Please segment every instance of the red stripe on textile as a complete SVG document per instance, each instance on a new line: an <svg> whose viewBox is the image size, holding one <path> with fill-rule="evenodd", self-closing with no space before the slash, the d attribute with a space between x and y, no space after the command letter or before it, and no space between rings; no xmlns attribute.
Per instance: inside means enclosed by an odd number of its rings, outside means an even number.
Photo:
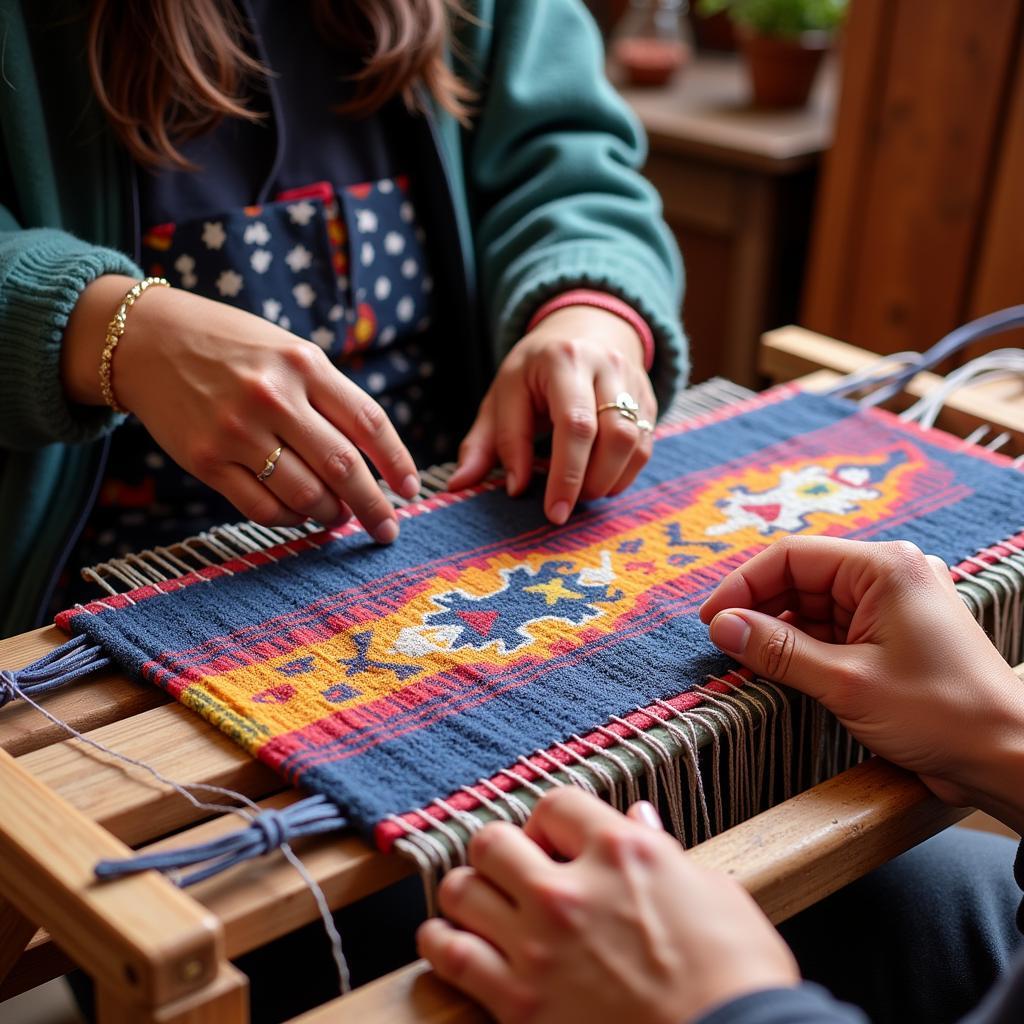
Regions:
<svg viewBox="0 0 1024 1024"><path fill-rule="evenodd" d="M214 566L206 566L180 578L137 588L123 594L107 596L82 606L60 612L55 619L55 624L69 634L73 632L73 619L81 614L99 614L124 608L143 600L165 595L168 588L175 590L226 575L238 574L268 563L278 557L288 557L301 551L304 546L322 546L335 539L366 531L360 524L354 521L340 528L280 544L266 550L238 557ZM655 436L673 436L780 402L801 390L797 384L789 383L772 388L751 398L690 418L678 425L658 428ZM451 505L505 485L503 476L456 493L444 492L424 501L410 504L401 510L403 517L411 517Z"/></svg>
<svg viewBox="0 0 1024 1024"><path fill-rule="evenodd" d="M585 758L594 756L587 744L607 750L615 742L608 732L621 739L634 737L632 730L617 722L610 721L603 728L583 735L584 744L569 739L562 745ZM486 798L495 799L483 785L467 786L473 795L462 789L444 798L445 803L459 811L470 811L486 805ZM618 716L641 731L647 731L672 718L668 711L659 704ZM550 773L557 769L552 765L583 767L559 747L548 747L542 759L531 753L526 759ZM390 852L395 841L407 834L402 827L390 821L382 821L375 826L374 837L379 849L386 853ZM691 710L707 700L704 695L690 691L665 700L679 713ZM507 769L511 774L529 782L543 781L543 772L527 769L525 765L518 763ZM502 792L509 793L520 787L507 774L498 773L487 780ZM431 823L415 811L398 816L418 831L431 830ZM429 806L430 817L444 821L451 817L447 810L438 803ZM706 682L707 688L719 693L728 693L731 688L728 684L713 679ZM727 673L747 683L753 676L748 670L738 669Z"/></svg>
<svg viewBox="0 0 1024 1024"><path fill-rule="evenodd" d="M265 634L278 638L301 628L317 628L320 623L339 625L337 617L346 612L352 600L365 601L380 593L417 582L417 575L443 574L479 563L492 554L515 554L524 549L537 554L564 555L579 547L597 544L625 529L632 529L644 521L677 512L680 497L706 483L715 481L723 469L743 466L750 456L743 456L724 464L664 483L654 498L652 490L635 491L619 497L614 508L598 510L557 530L545 523L512 539L504 538L461 552L456 556L443 556L410 569L396 570L367 585L330 595L314 603L245 627L224 637L216 637L190 649L168 653L167 658L176 661L198 660L215 655L227 647L235 648L252 647ZM463 499L461 495L445 495L446 503ZM326 534L317 534L312 539L325 543ZM141 590L128 595L134 598Z"/></svg>
<svg viewBox="0 0 1024 1024"><path fill-rule="evenodd" d="M882 420L888 424L896 426L906 433L911 434L915 432L922 434L928 441L938 447L954 452L975 456L1004 468L1013 466L1014 458L990 450L976 444L966 445L963 440L936 427L924 426L915 422L904 421L896 414L878 407L870 407L862 410L870 415Z"/></svg>
<svg viewBox="0 0 1024 1024"><path fill-rule="evenodd" d="M55 619L55 624L66 632L71 633L74 618L82 614L99 614L124 608L136 603L159 596L165 596L168 592L224 576L238 574L301 552L304 546L322 547L333 540L365 532L364 526L353 521L341 527L312 534L297 540L284 542L262 551L236 557L214 566L205 566L185 576L159 584L143 586L119 595L111 595L84 605L60 612ZM456 493L442 493L420 502L412 503L401 510L402 518L413 517L451 505L502 486L503 479L488 481Z"/></svg>
<svg viewBox="0 0 1024 1024"><path fill-rule="evenodd" d="M973 576L983 571L983 566L977 564L978 560L989 566L995 565L1015 554L1021 554L1024 547L1024 530L1007 538L1003 541L983 549L973 556L977 561L963 561L950 569L955 583L966 577Z"/></svg>
<svg viewBox="0 0 1024 1024"><path fill-rule="evenodd" d="M485 671L475 672L472 665L454 669L408 685L391 698L383 698L321 719L303 728L267 741L260 754L268 763L284 771L292 771L285 763L291 755L300 752L306 755L295 770L301 773L320 764L358 755L380 744L434 724L441 719L487 702L503 693L527 684L542 675L586 661L605 648L640 636L662 625L665 620L698 608L716 579L693 579L694 585L679 593L680 600L662 604L656 616L649 614L644 604L640 604L616 621L614 630L553 658L527 658L497 675L489 664L480 666ZM353 734L349 737L340 734L329 746L325 744L315 755L310 753L311 741L324 742L324 736L340 726ZM425 706L437 696L444 696L444 703L438 706ZM452 686L463 683L462 692L453 698ZM739 553L744 561L751 552ZM680 590L677 580L670 589Z"/></svg>

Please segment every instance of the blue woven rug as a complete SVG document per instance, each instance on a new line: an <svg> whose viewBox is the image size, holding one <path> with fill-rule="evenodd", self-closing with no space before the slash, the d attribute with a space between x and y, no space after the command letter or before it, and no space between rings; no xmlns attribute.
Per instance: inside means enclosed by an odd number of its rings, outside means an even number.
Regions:
<svg viewBox="0 0 1024 1024"><path fill-rule="evenodd" d="M935 431L906 426L885 413L783 388L659 437L652 460L628 493L581 508L561 529L545 523L538 494L512 502L495 486L429 503L431 513L410 516L396 545L378 548L362 532L304 542L64 613L57 620L66 630L97 641L128 673L168 690L294 784L328 796L385 848L400 832L388 816L410 812L515 765L517 758L601 726L613 716L669 698L682 707L692 686L727 667L695 613L719 578L775 539L792 532L869 539L909 539L954 565L1021 529L1024 476L1003 460Z"/></svg>

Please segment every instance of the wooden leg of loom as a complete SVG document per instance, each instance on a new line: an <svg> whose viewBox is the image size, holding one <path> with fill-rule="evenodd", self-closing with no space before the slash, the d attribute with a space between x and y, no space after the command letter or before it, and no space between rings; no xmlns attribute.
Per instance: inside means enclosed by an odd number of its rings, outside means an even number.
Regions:
<svg viewBox="0 0 1024 1024"><path fill-rule="evenodd" d="M215 978L206 986L176 1001L154 1008L143 1008L132 1002L124 1002L124 990L100 986L97 990L97 1015L99 1024L249 1024L248 978L230 963L222 963Z"/></svg>
<svg viewBox="0 0 1024 1024"><path fill-rule="evenodd" d="M37 930L36 926L8 901L0 899L0 984L6 979L12 968L18 961Z"/></svg>
<svg viewBox="0 0 1024 1024"><path fill-rule="evenodd" d="M219 920L162 877L150 872L103 884L95 879L94 868L98 860L130 856L130 848L67 803L7 754L0 750L0 888L0 896L11 903L24 918L39 922L103 990L120 993L119 999L133 1014L118 1019L159 1020L154 1008L175 1006L196 996L195 1006L227 999L244 1008L244 992L228 996L228 990L240 988L237 975L225 960L223 933ZM214 1017L194 1016L200 1010L190 1007L171 1021L213 1021ZM224 1021L244 1020L223 1015Z"/></svg>

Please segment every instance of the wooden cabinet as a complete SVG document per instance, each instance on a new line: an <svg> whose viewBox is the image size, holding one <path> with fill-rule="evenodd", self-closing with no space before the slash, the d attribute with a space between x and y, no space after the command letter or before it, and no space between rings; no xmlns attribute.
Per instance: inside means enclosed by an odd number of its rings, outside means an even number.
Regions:
<svg viewBox="0 0 1024 1024"><path fill-rule="evenodd" d="M826 160L801 319L806 326L878 352L923 349L966 319L1024 300L1024 0L989 0L969 4L954 0L853 0L845 32L842 89L834 145ZM1024 332L995 339L994 345L1024 344Z"/></svg>
<svg viewBox="0 0 1024 1024"><path fill-rule="evenodd" d="M746 77L737 57L703 56L671 86L659 89L624 88L623 93L649 134L650 154L645 173L662 194L666 217L683 251L687 280L684 320L691 342L695 382L719 373L748 386L756 383L756 348L762 331L796 319L820 157L831 138L834 70L826 67L808 107L786 112L755 111L749 107Z"/></svg>

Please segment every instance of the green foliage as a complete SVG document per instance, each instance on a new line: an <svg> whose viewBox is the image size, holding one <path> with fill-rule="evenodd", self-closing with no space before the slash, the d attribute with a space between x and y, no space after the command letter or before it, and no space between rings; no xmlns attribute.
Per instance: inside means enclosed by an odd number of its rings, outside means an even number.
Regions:
<svg viewBox="0 0 1024 1024"><path fill-rule="evenodd" d="M832 30L840 24L846 11L847 0L699 0L697 9L700 14L709 15L726 10L735 22L764 35L791 36L814 30Z"/></svg>

